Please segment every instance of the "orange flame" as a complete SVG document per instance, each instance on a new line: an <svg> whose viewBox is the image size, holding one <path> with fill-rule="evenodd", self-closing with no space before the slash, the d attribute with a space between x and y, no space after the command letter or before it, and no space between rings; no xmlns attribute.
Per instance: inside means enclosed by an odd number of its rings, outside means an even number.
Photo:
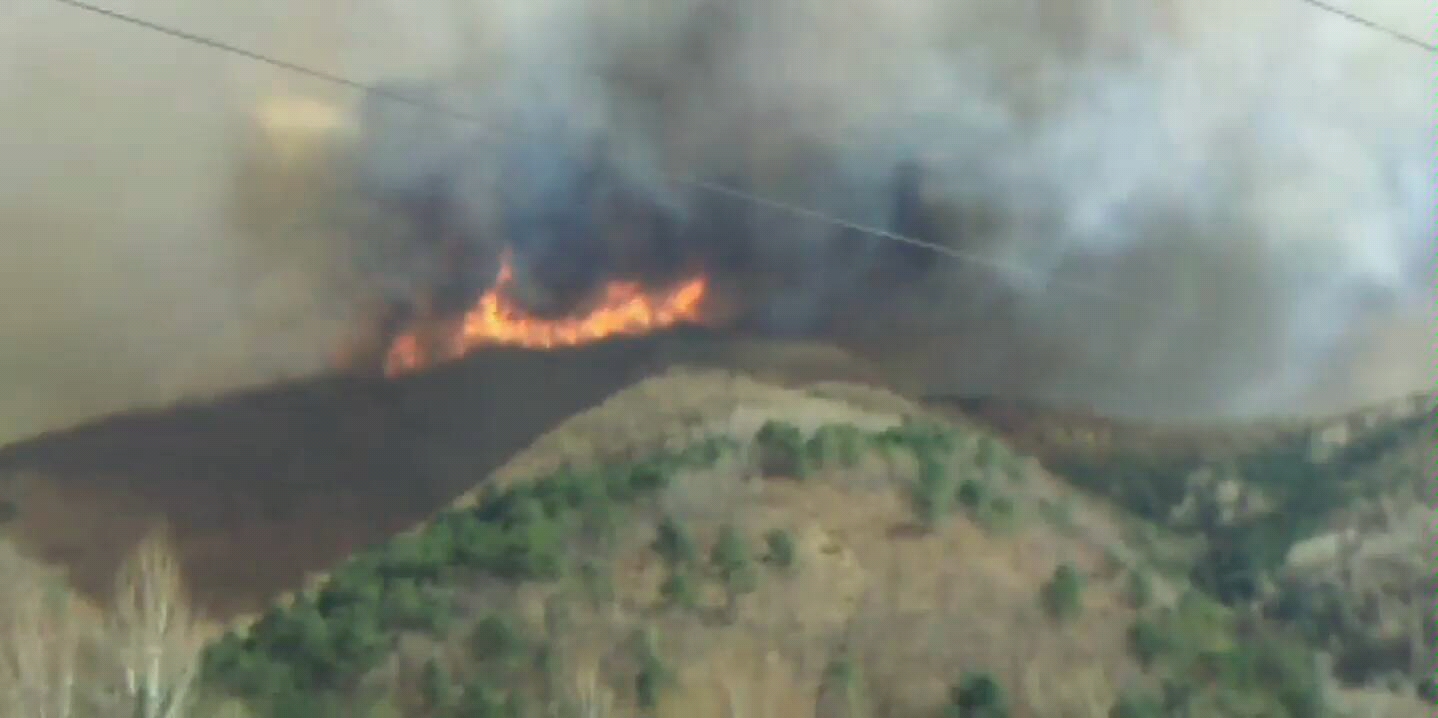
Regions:
<svg viewBox="0 0 1438 718"><path fill-rule="evenodd" d="M392 376L416 370L437 361L455 359L484 346L505 345L544 349L581 345L614 336L632 336L698 320L707 289L705 277L694 277L661 292L650 292L637 282L613 281L606 284L592 308L582 316L557 319L536 318L527 312L505 293L514 279L510 258L506 252L494 284L463 317L451 334L429 347L416 330L402 334L391 345L385 360L385 374Z"/></svg>

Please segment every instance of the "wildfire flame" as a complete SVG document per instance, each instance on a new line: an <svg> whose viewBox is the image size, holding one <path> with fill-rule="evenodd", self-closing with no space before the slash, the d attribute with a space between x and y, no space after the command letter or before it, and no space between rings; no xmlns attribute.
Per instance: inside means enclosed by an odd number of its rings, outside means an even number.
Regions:
<svg viewBox="0 0 1438 718"><path fill-rule="evenodd" d="M636 282L614 281L607 283L589 310L582 316L553 319L534 317L517 304L506 292L514 280L510 257L506 252L494 284L462 318L451 332L437 340L431 340L414 331L402 334L391 345L385 360L385 374L392 376L409 372L433 363L457 358L484 346L505 345L545 349L580 345L615 336L637 335L698 320L708 285L704 277L694 277L659 292L648 290Z"/></svg>

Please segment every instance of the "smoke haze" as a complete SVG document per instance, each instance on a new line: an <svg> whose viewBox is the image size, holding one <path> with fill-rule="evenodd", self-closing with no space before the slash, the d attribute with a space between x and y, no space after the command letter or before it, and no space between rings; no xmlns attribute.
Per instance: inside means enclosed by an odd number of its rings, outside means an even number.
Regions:
<svg viewBox="0 0 1438 718"><path fill-rule="evenodd" d="M322 370L373 295L402 294L430 280L440 262L411 227L355 197L352 179L402 190L437 172L448 173L463 225L485 238L548 245L548 254L580 253L563 232L514 235L517 221L565 208L596 140L626 189L692 226L711 226L726 207L753 246L750 267L784 267L785 287L767 293L763 313L771 330L834 337L939 391L1000 390L1149 415L1217 415L1331 408L1433 385L1436 94L1429 55L1297 2L1062 0L1008 3L985 0L531 0L423 0L341 3L111 1L110 7L367 82L418 80L434 98L482 118L497 134L480 143L463 124L368 107L363 131L322 111L359 108L357 94L42 0L11 0L0 19L0 144L0 253L6 309L0 316L0 443L97 413ZM827 227L700 196L662 181L666 171L733 180L754 192L815 207L849 220L908 231L893 202L895 173L911 162L922 170L922 234L1002 267L927 258L920 273L893 272L893 248ZM278 95L317 102L310 131L292 106L283 139L257 131L254 110ZM1350 9L1411 32L1427 4L1368 1ZM358 151L347 161L311 160L346 142ZM689 233L720 244L734 239L714 228Z"/></svg>

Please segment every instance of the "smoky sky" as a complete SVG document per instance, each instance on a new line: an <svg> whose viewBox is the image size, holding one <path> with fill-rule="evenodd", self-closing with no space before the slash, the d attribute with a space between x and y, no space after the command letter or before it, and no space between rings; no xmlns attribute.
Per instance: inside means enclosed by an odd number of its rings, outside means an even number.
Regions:
<svg viewBox="0 0 1438 718"><path fill-rule="evenodd" d="M37 0L15 0L2 11L0 223L6 295L0 441L97 413L322 370L373 299L404 295L466 261L476 277L492 276L493 258L481 251L457 260L435 249L446 232L483 246L524 245L561 267L597 240L573 219L598 164L607 194L647 208L641 234L692 246L774 278L755 299L770 330L839 341L934 391L1004 391L1142 414L1224 415L1329 408L1431 385L1435 181L1431 57L1299 2L1068 0L999 3L986 0L603 0L181 3L129 0L120 9L460 109L478 123L439 118ZM876 238L703 194L669 178L699 175L865 225L919 232L976 259L914 261ZM1423 28L1416 4L1370 0L1350 8L1407 31ZM907 166L920 169L910 213L896 190ZM281 100L290 103L269 132L255 118ZM424 218L404 208L429 196L445 208Z"/></svg>
<svg viewBox="0 0 1438 718"><path fill-rule="evenodd" d="M589 265L591 232L570 229L598 154L621 184L677 216L685 231L663 241L743 246L751 268L781 278L756 299L772 331L837 339L938 391L1012 391L1144 414L1251 414L1339 405L1427 385L1433 362L1429 352L1396 351L1433 327L1423 309L1433 301L1435 120L1421 52L1297 2L1158 4L1102 0L1030 3L908 1L616 3L554 0L497 17L472 75L461 69L427 84L429 91L484 117L490 139L466 145L447 137L376 129L368 137L397 135L417 144L403 156L467 157L453 172L475 236ZM705 177L871 227L911 233L964 252L968 262L931 254L922 272L904 271L893 243L665 182L676 175ZM903 212L903 173L919 167L917 211ZM1417 15L1395 4L1370 3L1364 10L1392 23ZM499 214L533 220L481 230ZM376 177L415 164L372 164Z"/></svg>

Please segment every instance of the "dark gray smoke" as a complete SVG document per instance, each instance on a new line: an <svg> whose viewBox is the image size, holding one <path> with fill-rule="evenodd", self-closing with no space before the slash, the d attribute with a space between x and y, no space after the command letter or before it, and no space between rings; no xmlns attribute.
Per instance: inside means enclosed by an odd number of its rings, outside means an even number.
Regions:
<svg viewBox="0 0 1438 718"><path fill-rule="evenodd" d="M465 107L491 129L483 141L403 131L372 119L364 135L412 142L392 160L372 154L367 176L414 187L415 160L433 153L451 164L419 163L455 188L442 215L463 218L462 241L515 247L541 305L570 306L600 277L611 274L599 211L618 194L642 198L658 218L644 229L651 255L730 256L742 273L768 276L768 286L746 288L758 320L770 330L836 337L891 364L900 340L900 369L940 391L1000 390L1097 404L1104 409L1151 414L1266 413L1360 400L1428 384L1433 362L1424 352L1374 353L1363 346L1429 332L1432 323L1414 310L1433 301L1435 126L1425 54L1296 2L1158 5L1110 0L1004 4L915 1L614 3L551 0L514 15L491 15L481 81L465 72L427 86L428 98ZM852 221L942 243L973 256L967 263L662 181L664 172L703 176ZM1360 376L1389 378L1369 387L1337 379ZM410 112L386 103L374 115Z"/></svg>
<svg viewBox="0 0 1438 718"><path fill-rule="evenodd" d="M359 99L346 91L37 0L20 0L1 11L0 222L7 311L0 313L0 441L102 412L323 369L350 328L376 312L366 298L406 302L423 293L441 310L457 307L493 277L498 247L515 247L528 305L557 313L581 299L596 277L624 274L661 278L697 263L725 276L765 329L839 339L940 390L997 389L1145 413L1254 413L1357 401L1432 384L1434 122L1431 57L1297 2L884 0L547 0L346 4L125 2L123 9L364 81L387 82L479 117L487 128ZM852 220L923 236L985 259L963 264L666 182L672 173L691 173ZM290 104L276 134L256 133L253 115L277 97L309 98L317 107ZM1394 3L1374 0L1354 9L1407 30L1423 26ZM1071 289L1075 283L1124 298L1118 302Z"/></svg>

